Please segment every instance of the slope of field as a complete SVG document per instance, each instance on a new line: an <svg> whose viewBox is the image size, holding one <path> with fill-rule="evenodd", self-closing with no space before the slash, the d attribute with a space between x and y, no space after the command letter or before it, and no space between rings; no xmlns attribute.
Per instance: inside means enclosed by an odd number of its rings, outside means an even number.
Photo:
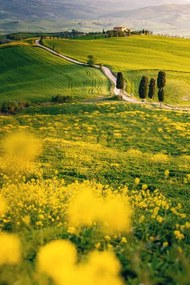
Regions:
<svg viewBox="0 0 190 285"><path fill-rule="evenodd" d="M42 160L52 164L54 168L58 170L63 178L69 181L75 181L75 179L94 179L102 183L107 183L114 186L133 182L134 177L138 176L144 183L148 183L154 190L158 187L164 193L169 195L172 193L177 197L178 193L176 187L186 194L187 186L184 182L184 178L189 172L189 157L190 153L189 144L190 131L189 117L189 113L183 112L161 111L132 105L125 103L116 103L80 103L32 107L22 111L25 114L7 118L1 117L1 136L20 127L27 129L35 133L38 137L42 137L45 142ZM163 180L165 169L171 170L171 180ZM175 190L172 185L172 176L176 182ZM92 169L92 160L94 165Z"/></svg>
<svg viewBox="0 0 190 285"><path fill-rule="evenodd" d="M85 61L87 56L91 54L95 55L100 63L110 66L115 72L120 71L124 72L128 83L128 92L138 93L138 85L142 75L146 75L149 77L156 77L159 70L165 70L167 74L166 97L165 102L175 104L173 103L188 105L190 100L190 96L188 91L190 87L190 40L186 39L171 38L152 36L135 36L127 38L116 38L92 40L45 40L44 43L51 47L54 45L56 50L72 57Z"/></svg>
<svg viewBox="0 0 190 285"><path fill-rule="evenodd" d="M76 65L60 59L39 48L28 45L8 46L1 46L0 53L0 59L1 63L0 70L0 102L16 100L36 102L51 101L52 96L61 95L70 95L74 98L86 98L101 95L107 95L109 92L109 83L100 71L91 68L78 66Z"/></svg>
<svg viewBox="0 0 190 285"><path fill-rule="evenodd" d="M42 285L54 284L78 284L80 279L72 280L78 272L78 266L88 265L88 255L95 250L92 267L84 266L87 270L77 278L87 276L94 270L88 282L79 283L94 285L98 279L100 285L105 284L105 278L110 278L108 284L127 284L132 285L141 284L189 284L189 250L190 228L189 218L190 156L189 142L190 132L189 113L157 110L121 102L88 104L80 103L49 106L31 107L14 116L0 116L0 138L3 146L0 150L0 194L9 202L6 214L1 208L0 217L0 246L6 249L12 242L7 238L3 245L3 230L7 233L16 233L21 242L22 259L15 258L18 248L14 245L14 254L7 257L6 252L1 250L1 262L5 262L0 279L1 284L15 284L13 283ZM57 282L57 278L64 278L64 269L56 270L63 259L65 263L72 258L72 253L59 248L59 244L50 243L45 249L43 246L56 239L71 242L76 247L78 260L72 271L67 267L66 275L69 282ZM103 222L92 219L93 211L97 212L96 201L107 201L108 204L98 208L106 220L107 229L102 228ZM105 254L112 251L121 265L122 282L111 278L120 266ZM128 228L117 229L126 219L125 213L128 213L129 201L133 212ZM79 200L74 200L75 217L68 218L69 208L72 204L72 196L85 194ZM39 139L44 147L38 161L27 161L39 148ZM40 260L44 266L40 266L38 256L42 246L45 251ZM94 201L90 191L99 195ZM18 132L22 132L20 142ZM123 211L122 201L126 203ZM96 272L98 276L93 283ZM110 231L115 226L115 231ZM66 253L67 259L63 258Z"/></svg>

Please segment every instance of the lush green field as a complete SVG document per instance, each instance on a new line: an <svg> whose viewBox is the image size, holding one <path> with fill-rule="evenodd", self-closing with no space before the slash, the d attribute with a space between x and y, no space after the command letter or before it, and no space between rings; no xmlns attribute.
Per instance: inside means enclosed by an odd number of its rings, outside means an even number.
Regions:
<svg viewBox="0 0 190 285"><path fill-rule="evenodd" d="M172 284L179 285L189 283L190 250L189 246L190 234L189 214L190 156L189 142L190 134L189 113L157 110L123 103L122 102L86 104L78 103L39 107L31 107L14 116L0 117L0 134L2 141L0 170L1 180L1 193L8 203L7 213L0 217L0 226L3 231L17 233L22 245L22 262L18 257L18 249L14 241L14 254L6 259L0 249L0 265L5 263L0 274L0 281L11 285L18 280L21 285L77 284L86 277L96 268L100 284L104 285L105 280L109 279L110 284ZM40 248L48 242L57 239L68 240L76 247L80 263L72 269L65 264L70 281L63 283L65 270L56 270L55 264L60 265L56 260L61 260L59 246L53 243L43 249L44 256ZM109 270L118 268L110 255L111 249L121 264L121 271L124 281L118 281ZM128 201L131 205L132 217L129 216L131 228L120 228L119 232L113 225L125 225ZM104 221L89 223L90 216L99 215L107 211L104 217L107 227L104 228ZM92 269L86 259L89 253L96 250ZM42 142L43 150L37 162L27 159L35 156ZM11 246L10 236L0 236L0 242ZM97 275L90 275L92 285L97 283ZM100 208L98 214L96 203L108 203ZM126 212L121 213L122 203L126 203ZM74 221L72 204L77 212ZM36 141L28 132L36 136L41 142ZM19 138L18 130L26 133ZM107 256L98 256L103 250ZM46 276L50 277L56 282L51 282ZM40 274L35 268L47 274ZM4 140L8 134L13 135ZM63 251L67 249L63 243ZM74 276L79 279L73 281ZM78 276L82 269L83 274ZM23 157L18 157L19 152ZM70 210L73 214L69 216Z"/></svg>
<svg viewBox="0 0 190 285"><path fill-rule="evenodd" d="M85 62L88 55L91 54L95 55L98 59L99 63L109 66L116 72L123 71L128 82L128 91L137 93L140 79L142 75L147 75L149 78L157 76L158 70L165 70L167 74L166 97L166 103L189 105L190 99L188 91L190 87L190 40L188 39L171 38L155 36L134 36L127 38L115 38L92 40L45 40L44 43L51 47L54 45L56 50L70 56L81 60Z"/></svg>
<svg viewBox="0 0 190 285"><path fill-rule="evenodd" d="M190 171L190 112L163 110L146 105L139 105L111 100L98 102L97 96L109 94L109 83L98 70L71 64L27 43L0 49L1 69L0 103L9 100L30 100L35 103L50 101L53 95L72 95L76 102L61 104L34 104L12 116L0 116L0 284L13 285L113 285L135 285L139 284L152 285L189 285L190 243L189 201ZM127 65L123 60L120 66L115 54L120 42L121 55L128 51L122 47L124 42L142 40L136 37L127 39L113 39L92 41L47 41L50 45L54 44L56 49L69 55L84 60L91 51L101 60L103 59L103 46L110 45L105 57L114 71L127 69ZM176 59L175 67L179 71L167 70L167 93L170 87L180 103L186 104L180 95L182 90L181 80L187 84L182 87L188 91L188 49L183 58L185 64L181 68L177 67L177 58L181 56L173 55ZM142 67L146 62L133 63L135 53L131 57L130 70L125 73L136 87L139 79L145 71L151 76L158 72L151 61L147 62L147 70ZM144 51L150 49L147 45L147 38L143 37ZM168 54L168 62L160 62L160 69L172 60ZM190 43L185 40L172 39L178 43ZM157 42L157 51L161 55L161 47ZM82 42L86 45L87 51L82 50ZM175 84L179 84L178 89L171 86ZM157 38L152 37L152 45ZM82 102L76 100L90 98ZM132 53L134 47L128 48ZM172 97L167 101L172 102Z"/></svg>
<svg viewBox="0 0 190 285"><path fill-rule="evenodd" d="M89 98L101 96L109 94L109 82L100 71L90 68L81 67L58 58L43 50L25 43L16 46L12 45L2 45L0 49L0 59L1 63L0 72L0 102L19 100L21 101L42 102L47 102L51 100L52 96L61 95L70 95L74 98L81 99Z"/></svg>

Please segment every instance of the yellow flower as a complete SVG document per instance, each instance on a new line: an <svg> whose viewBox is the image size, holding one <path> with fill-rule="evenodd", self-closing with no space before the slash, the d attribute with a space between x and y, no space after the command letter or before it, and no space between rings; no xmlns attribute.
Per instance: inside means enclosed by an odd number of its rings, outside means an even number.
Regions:
<svg viewBox="0 0 190 285"><path fill-rule="evenodd" d="M165 177L169 177L170 172L167 168L164 173Z"/></svg>
<svg viewBox="0 0 190 285"><path fill-rule="evenodd" d="M43 225L42 221L36 221L35 225L36 223L36 226L43 226Z"/></svg>
<svg viewBox="0 0 190 285"><path fill-rule="evenodd" d="M122 237L121 242L121 243L126 244L127 242L127 241L126 237Z"/></svg>
<svg viewBox="0 0 190 285"><path fill-rule="evenodd" d="M101 243L100 242L96 244L95 245L96 249L99 249L101 247Z"/></svg>
<svg viewBox="0 0 190 285"><path fill-rule="evenodd" d="M141 223L145 220L145 216L143 215L141 215L139 219L140 224Z"/></svg>
<svg viewBox="0 0 190 285"><path fill-rule="evenodd" d="M26 216L22 217L22 221L27 225L30 225L30 216L28 215L24 215Z"/></svg>
<svg viewBox="0 0 190 285"><path fill-rule="evenodd" d="M163 221L163 217L159 216L157 216L156 220L160 223L164 222Z"/></svg>
<svg viewBox="0 0 190 285"><path fill-rule="evenodd" d="M97 198L94 194L93 192L88 189L84 189L73 196L69 204L68 209L68 213L69 223L71 226L78 227L85 225L92 225L92 224L95 220L97 216L97 212L99 211L99 202Z"/></svg>
<svg viewBox="0 0 190 285"><path fill-rule="evenodd" d="M7 209L7 203L5 199L1 196L0 197L0 217L4 215Z"/></svg>
<svg viewBox="0 0 190 285"><path fill-rule="evenodd" d="M113 245L109 243L108 242L107 247L108 249L112 249L113 247Z"/></svg>
<svg viewBox="0 0 190 285"><path fill-rule="evenodd" d="M77 253L74 245L70 242L66 240L58 240L50 242L41 248L40 249L37 256L37 264L39 271L45 273L56 281L58 277L59 279L60 274L66 274L66 272L71 273L72 269L76 262L77 258Z"/></svg>
<svg viewBox="0 0 190 285"><path fill-rule="evenodd" d="M38 217L40 220L44 220L44 218L45 218L43 214L39 214Z"/></svg>
<svg viewBox="0 0 190 285"><path fill-rule="evenodd" d="M19 263L21 259L21 247L19 238L15 235L2 232L0 234L0 265L9 264L13 265Z"/></svg>
<svg viewBox="0 0 190 285"><path fill-rule="evenodd" d="M62 240L56 240L58 241L53 241L41 248L37 256L37 264L39 271L45 273L50 277L59 285L74 285L72 284L82 285L86 284L91 285L105 285L110 284L119 285L123 285L123 282L119 274L121 267L119 262L116 257L113 253L109 251L101 252L95 251L91 253L85 262L77 262L77 257L76 250L74 245L68 241Z"/></svg>
<svg viewBox="0 0 190 285"><path fill-rule="evenodd" d="M108 235L107 235L104 237L106 241L110 241L111 239L112 238Z"/></svg>
<svg viewBox="0 0 190 285"><path fill-rule="evenodd" d="M71 234L75 234L76 232L76 228L74 227L68 227L67 232Z"/></svg>
<svg viewBox="0 0 190 285"><path fill-rule="evenodd" d="M77 192L71 199L68 205L68 215L69 225L80 228L82 226L90 226L97 222L101 225L104 232L112 235L117 233L124 232L129 232L131 228L131 219L132 211L128 201L128 197L123 197L116 193L115 194L110 190L105 191L107 195L105 198L97 194L92 188L87 188Z"/></svg>
<svg viewBox="0 0 190 285"><path fill-rule="evenodd" d="M188 229L190 229L190 222L186 222L185 227Z"/></svg>
<svg viewBox="0 0 190 285"><path fill-rule="evenodd" d="M176 239L181 240L185 238L184 234L179 231L180 230L175 230L174 233Z"/></svg>
<svg viewBox="0 0 190 285"><path fill-rule="evenodd" d="M109 251L110 252L104 251L106 252L95 252L97 251L90 253L88 260L88 264L87 262L86 267L84 266L86 273L90 278L89 282L83 284L94 285L98 284L101 285L111 284L116 285L121 285L125 284L122 281L121 277L119 275L121 267L119 262L116 257L113 253ZM84 272L83 270L83 274L84 276Z"/></svg>
<svg viewBox="0 0 190 285"><path fill-rule="evenodd" d="M140 182L140 178L136 177L134 181L134 182L137 186Z"/></svg>
<svg viewBox="0 0 190 285"><path fill-rule="evenodd" d="M24 160L25 161L30 161L35 160L36 157L40 154L41 150L41 142L37 139L31 134L25 131L22 131L18 132L12 133L7 136L2 143L3 149L6 154L11 158L12 157L19 157L19 158Z"/></svg>
<svg viewBox="0 0 190 285"><path fill-rule="evenodd" d="M143 184L142 186L142 190L146 190L148 187L148 185L147 184Z"/></svg>
<svg viewBox="0 0 190 285"><path fill-rule="evenodd" d="M168 242L167 241L163 243L163 247L168 247Z"/></svg>

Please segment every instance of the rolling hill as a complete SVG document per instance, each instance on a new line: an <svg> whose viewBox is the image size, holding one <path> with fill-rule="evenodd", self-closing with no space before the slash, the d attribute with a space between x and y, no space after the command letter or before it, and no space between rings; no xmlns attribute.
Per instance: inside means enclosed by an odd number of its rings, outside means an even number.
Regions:
<svg viewBox="0 0 190 285"><path fill-rule="evenodd" d="M131 10L124 10L117 12L112 13L103 17L108 18L114 23L120 21L124 25L126 25L130 27L134 27L136 29L140 29L144 28L161 33L175 35L188 36L190 35L189 31L190 27L190 4L185 5L181 5L169 4L171 5L150 6L142 8Z"/></svg>
<svg viewBox="0 0 190 285"><path fill-rule="evenodd" d="M160 32L164 33L179 34L189 36L189 1L187 0L180 1L180 6L179 1L175 0L171 1L167 0L163 0L158 3L155 1L143 1L120 0L116 2L112 0L108 1L104 0L102 1L98 0L94 1L82 0L80 3L74 0L70 1L58 0L33 0L29 1L25 0L0 0L0 33L2 34L21 31L31 31L35 32L42 31L51 32L58 31L63 31L69 29L76 29L84 31L99 31L104 28L109 29L116 25L127 25L130 27L135 29L144 28L152 29L156 33Z"/></svg>
<svg viewBox="0 0 190 285"><path fill-rule="evenodd" d="M158 70L165 70L167 73L166 100L167 103L188 105L190 101L189 91L190 85L190 41L187 39L172 38L155 36L132 36L134 37L122 38L113 38L93 40L45 40L45 44L50 46L54 45L57 51L77 59L78 59L84 62L89 53L95 55L99 61L99 62L111 67L114 72L122 71L125 75L125 77L128 82L128 92L138 94L138 88L140 79L143 75L147 75L150 79L152 77L156 78Z"/></svg>
<svg viewBox="0 0 190 285"><path fill-rule="evenodd" d="M44 51L39 48L28 45L7 46L5 45L0 47L0 59L1 63L0 70L0 95L1 93L0 103L13 100L37 102L45 102L50 101L53 96L60 95L68 95L74 98L84 98L93 97L99 95L109 95L109 89L108 91L109 84L107 80L100 71L82 67L68 62L64 60L61 60L45 51Z"/></svg>

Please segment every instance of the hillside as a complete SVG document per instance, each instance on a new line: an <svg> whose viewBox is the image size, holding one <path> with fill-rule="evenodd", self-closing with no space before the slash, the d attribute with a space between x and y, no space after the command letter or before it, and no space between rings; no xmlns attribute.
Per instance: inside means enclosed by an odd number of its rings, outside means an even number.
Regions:
<svg viewBox="0 0 190 285"><path fill-rule="evenodd" d="M189 35L189 4L188 0L181 1L179 6L179 1L175 0L171 1L167 0L158 1L132 1L130 0L126 1L120 0L116 2L112 0L94 1L82 0L80 3L74 0L70 1L58 0L33 0L29 1L25 0L20 1L18 0L0 0L0 33L2 34L22 31L31 32L45 31L47 32L64 31L68 29L75 29L85 31L100 31L103 29L109 29L119 25L127 25L132 28L137 29L146 28L151 29L155 32L170 33L174 34L178 33L182 35Z"/></svg>
<svg viewBox="0 0 190 285"><path fill-rule="evenodd" d="M101 19L108 18L115 23L118 21L124 25L137 29L142 29L142 27L160 33L174 35L189 36L190 22L190 4L186 5L179 5L169 4L171 5L150 6L138 9L130 10L124 10L106 15Z"/></svg>
<svg viewBox="0 0 190 285"><path fill-rule="evenodd" d="M99 62L111 67L114 72L122 71L125 75L125 77L128 82L128 92L138 94L138 87L141 76L145 75L156 78L158 70L165 70L167 74L166 96L166 103L189 105L190 100L189 91L190 85L190 41L186 39L179 39L163 37L149 36L133 36L135 37L123 38L117 38L93 40L68 40L64 41L60 40L47 40L43 42L50 46L54 45L57 51L75 58L85 61L85 60L89 53L93 54L97 57Z"/></svg>
<svg viewBox="0 0 190 285"><path fill-rule="evenodd" d="M69 95L75 98L85 98L109 94L108 87L109 89L109 84L105 77L101 73L100 71L75 65L63 60L61 60L39 48L21 44L16 46L2 45L0 49L0 59L1 63L0 70L0 94L1 92L0 102L15 100L25 100L33 102L46 102L51 100L52 96L61 95Z"/></svg>

